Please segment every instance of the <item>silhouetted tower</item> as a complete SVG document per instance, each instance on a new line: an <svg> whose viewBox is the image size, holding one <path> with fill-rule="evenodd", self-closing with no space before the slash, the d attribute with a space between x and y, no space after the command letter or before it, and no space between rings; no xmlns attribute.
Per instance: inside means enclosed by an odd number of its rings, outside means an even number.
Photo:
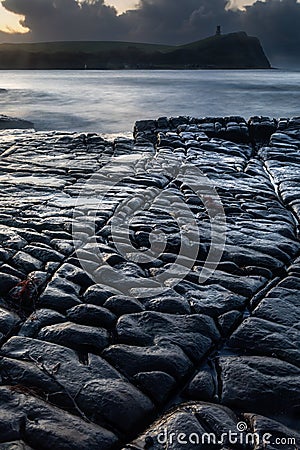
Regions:
<svg viewBox="0 0 300 450"><path fill-rule="evenodd" d="M216 36L220 36L221 34L221 27L222 26L218 25L216 31Z"/></svg>

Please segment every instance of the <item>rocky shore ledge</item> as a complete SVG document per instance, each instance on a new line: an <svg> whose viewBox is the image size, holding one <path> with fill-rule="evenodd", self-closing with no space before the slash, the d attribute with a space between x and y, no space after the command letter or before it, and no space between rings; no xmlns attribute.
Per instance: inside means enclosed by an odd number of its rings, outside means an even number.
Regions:
<svg viewBox="0 0 300 450"><path fill-rule="evenodd" d="M257 116L247 121L239 117L197 119L185 117L136 122L133 139L120 138L110 142L95 134L84 134L14 130L0 131L1 197L0 224L1 256L0 279L0 331L1 343L0 376L0 449L136 450L191 449L298 449L300 445L300 247L299 232L300 210L300 118L276 120ZM141 291L151 278L173 266L174 278L180 277L185 258L178 260L182 236L167 208L147 203L147 208L141 209L141 197L156 189L175 197L191 212L200 232L200 242L193 266L186 276L166 291L155 296L135 295L126 282L129 275L134 278ZM209 198L203 201L176 173L187 164L204 173L215 187L226 215L226 243L219 266L204 283L199 283L199 274L209 254L211 235ZM113 170L123 178L106 197L103 206L97 213L95 241L91 237L91 230L84 227L74 243L72 232L74 209L84 183L114 157L120 157ZM130 239L136 249L147 249L152 231L162 230L167 237L165 249L158 259L141 264L123 257L112 238L112 219L118 206L129 196L126 213L131 216ZM152 154L158 166L141 169L139 159L130 173L126 161L134 154ZM95 259L95 245L101 249L105 262L118 271L119 281L116 287ZM96 282L82 268L82 261L92 261L99 277ZM219 443L196 443L205 433L216 434ZM238 431L244 439L232 443L228 433ZM246 443L246 433L256 433L256 442ZM269 444L261 441L267 433ZM189 234L189 246L194 239Z"/></svg>

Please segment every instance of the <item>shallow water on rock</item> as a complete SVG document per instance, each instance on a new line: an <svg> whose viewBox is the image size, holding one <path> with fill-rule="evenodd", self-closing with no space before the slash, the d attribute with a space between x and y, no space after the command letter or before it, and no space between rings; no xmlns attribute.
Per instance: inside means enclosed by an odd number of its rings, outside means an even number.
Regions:
<svg viewBox="0 0 300 450"><path fill-rule="evenodd" d="M187 71L141 71L0 71L0 88L5 90L0 93L0 110L2 114L21 117L34 122L38 130L62 130L91 131L105 133L122 133L131 131L134 122L140 118L179 115L206 116L241 115L247 117L254 115L265 115L277 117L288 117L299 115L300 91L300 72L279 70Z"/></svg>

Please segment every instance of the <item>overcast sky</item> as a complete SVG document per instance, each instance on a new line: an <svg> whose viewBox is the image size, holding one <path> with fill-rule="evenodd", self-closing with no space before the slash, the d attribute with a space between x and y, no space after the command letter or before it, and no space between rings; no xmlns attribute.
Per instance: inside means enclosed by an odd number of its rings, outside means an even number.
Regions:
<svg viewBox="0 0 300 450"><path fill-rule="evenodd" d="M0 42L32 42L63 40L119 40L174 44L187 43L214 34L216 25L221 24L224 33L242 30L259 37L273 65L300 65L300 3L295 0L275 0L255 1L247 0L99 0L2 0L2 9L0 9L0 29L5 30L0 33ZM21 25L17 26L19 20Z"/></svg>

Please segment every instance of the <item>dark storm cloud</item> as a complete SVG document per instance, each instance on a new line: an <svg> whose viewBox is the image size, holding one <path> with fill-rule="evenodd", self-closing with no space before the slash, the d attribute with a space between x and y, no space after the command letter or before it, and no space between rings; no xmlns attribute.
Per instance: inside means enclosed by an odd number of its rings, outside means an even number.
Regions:
<svg viewBox="0 0 300 450"><path fill-rule="evenodd" d="M252 6L247 8L246 12L240 16L241 28L245 29L250 34L258 36L261 40L266 51L270 56L274 64L279 64L287 62L300 66L300 4L295 0L267 0L266 2L258 1Z"/></svg>
<svg viewBox="0 0 300 450"><path fill-rule="evenodd" d="M80 2L73 0L5 0L2 6L11 11L23 15L25 18L22 25L30 29L31 40L36 41L59 40L75 40L98 39L117 39L122 36L122 28L118 20L116 10L104 4L104 0L100 0Z"/></svg>
<svg viewBox="0 0 300 450"><path fill-rule="evenodd" d="M139 8L136 10L128 12L120 18L126 25L132 39L145 39L160 43L182 43L201 38L212 34L215 30L217 24L228 22L234 14L225 10L229 2L226 0L186 0L182 1L168 0L141 0Z"/></svg>
<svg viewBox="0 0 300 450"><path fill-rule="evenodd" d="M221 24L224 32L243 30L260 38L274 65L284 60L289 63L300 63L299 59L300 37L300 4L295 0L276 0L258 1L244 11L227 9L233 3L228 0L140 0L138 8L118 16L115 9L104 4L104 0L5 0L2 4L9 10L25 16L24 25L31 30L30 35L23 38L35 41L60 40L123 40L178 44L200 39L214 33L217 24Z"/></svg>

